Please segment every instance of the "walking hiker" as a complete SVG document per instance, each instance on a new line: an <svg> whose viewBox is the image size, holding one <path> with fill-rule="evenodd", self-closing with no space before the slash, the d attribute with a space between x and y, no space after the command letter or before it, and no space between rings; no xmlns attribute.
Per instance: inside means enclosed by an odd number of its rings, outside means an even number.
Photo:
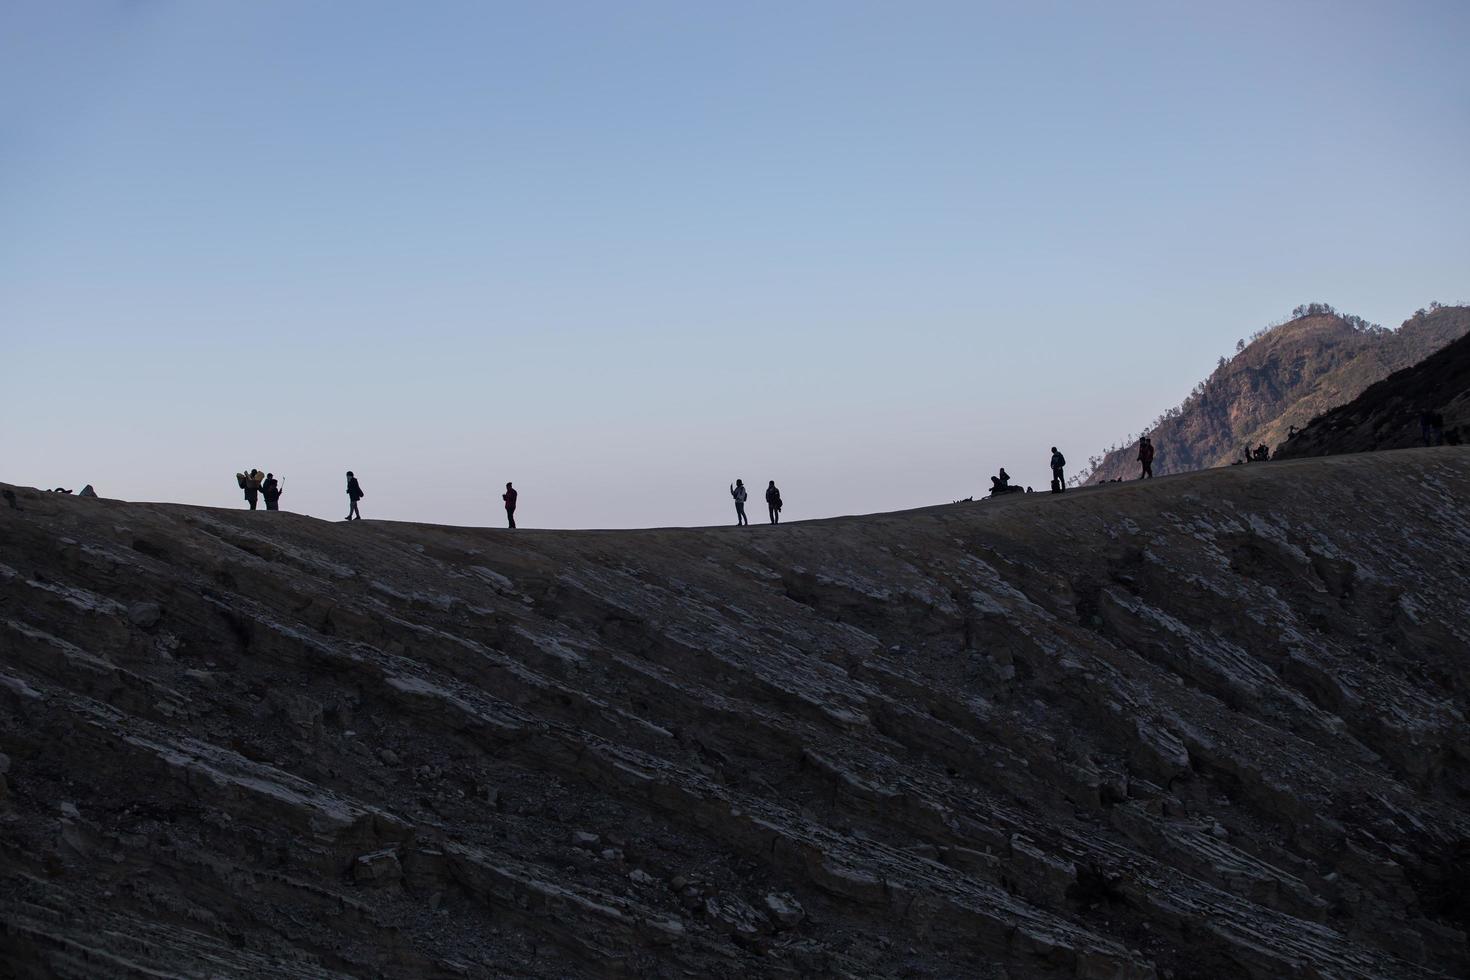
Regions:
<svg viewBox="0 0 1470 980"><path fill-rule="evenodd" d="M737 514L737 526L748 526L748 520L745 513L745 503L747 499L747 491L742 480L737 479L730 489L731 496L734 500Z"/></svg>
<svg viewBox="0 0 1470 980"><path fill-rule="evenodd" d="M257 509L258 499L263 479L265 474L258 470L253 468L237 474L237 482L244 493L244 497L252 511Z"/></svg>
<svg viewBox="0 0 1470 980"><path fill-rule="evenodd" d="M261 488L261 494L264 499L267 511L278 511L278 501L283 491L278 481L271 473L267 473Z"/></svg>
<svg viewBox="0 0 1470 980"><path fill-rule="evenodd" d="M1051 488L1053 493L1059 493L1064 491L1065 487L1063 472L1066 462L1064 457L1054 445L1051 449L1051 456L1050 463L1052 474Z"/></svg>
<svg viewBox="0 0 1470 980"><path fill-rule="evenodd" d="M1152 465L1155 453L1153 445L1149 437L1145 436L1140 438L1138 460L1141 464L1141 470L1140 479L1153 478Z"/></svg>
<svg viewBox="0 0 1470 980"><path fill-rule="evenodd" d="M505 492L502 496L506 512L509 529L515 529L516 525L514 517L518 495L511 482L507 482Z"/></svg>
<svg viewBox="0 0 1470 980"><path fill-rule="evenodd" d="M779 522L779 517L782 506L782 500L780 492L772 479L765 494L770 516L770 523L774 525Z"/></svg>
<svg viewBox="0 0 1470 980"><path fill-rule="evenodd" d="M346 471L347 482L346 490L350 503L350 509L349 514L345 520L361 519L358 504L359 500L365 495L352 471Z"/></svg>

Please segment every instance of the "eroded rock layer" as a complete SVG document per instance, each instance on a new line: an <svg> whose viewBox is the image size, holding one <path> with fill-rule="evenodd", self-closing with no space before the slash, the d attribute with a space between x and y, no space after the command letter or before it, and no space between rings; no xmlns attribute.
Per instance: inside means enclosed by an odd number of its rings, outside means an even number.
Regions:
<svg viewBox="0 0 1470 980"><path fill-rule="evenodd" d="M1470 450L1448 448L1240 467L1134 484L790 526L617 532L503 532L63 498L20 488L0 517L0 970L19 976L395 976L1432 977L1470 973L1470 745L1465 718L1470 679Z"/></svg>

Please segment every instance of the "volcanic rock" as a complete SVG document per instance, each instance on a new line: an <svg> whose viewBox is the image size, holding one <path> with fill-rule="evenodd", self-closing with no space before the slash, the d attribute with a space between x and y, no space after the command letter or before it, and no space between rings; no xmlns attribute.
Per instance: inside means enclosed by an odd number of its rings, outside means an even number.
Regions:
<svg viewBox="0 0 1470 980"><path fill-rule="evenodd" d="M770 527L560 533L357 522L67 497L14 487L22 509L0 508L0 744L10 761L0 820L0 976L422 976L1445 977L1470 974L1470 727L1470 449L1445 447L1236 467L1101 488ZM130 612L154 602L167 615L145 627Z"/></svg>

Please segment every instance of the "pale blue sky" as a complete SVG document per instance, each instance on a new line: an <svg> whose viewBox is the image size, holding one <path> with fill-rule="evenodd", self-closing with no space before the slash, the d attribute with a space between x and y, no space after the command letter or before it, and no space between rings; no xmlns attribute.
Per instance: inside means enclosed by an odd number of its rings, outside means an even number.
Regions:
<svg viewBox="0 0 1470 980"><path fill-rule="evenodd" d="M917 506L980 492L998 465L1040 488L1052 443L1075 465L1179 401L1236 339L1312 300L1395 326L1422 304L1470 299L1470 3L1198 3L580 3L8 0L0 9L0 426L0 481L99 488L103 495L241 506L232 473L250 464L285 474L287 508L329 518L345 514L341 472L360 474L367 517L498 524L501 485L516 480L525 526L620 526L725 522L730 480L782 485L790 519Z"/></svg>

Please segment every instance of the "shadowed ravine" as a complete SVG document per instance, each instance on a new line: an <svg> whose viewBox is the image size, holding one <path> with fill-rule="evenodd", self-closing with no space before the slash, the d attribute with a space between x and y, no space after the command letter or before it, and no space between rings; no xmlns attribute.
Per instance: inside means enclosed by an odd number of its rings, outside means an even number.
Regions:
<svg viewBox="0 0 1470 980"><path fill-rule="evenodd" d="M771 527L585 532L467 529L67 498L14 487L20 511L0 504L0 816L0 974L43 976L426 976L1427 977L1470 973L1470 735L1464 718L1470 675L1470 449L1443 448L1254 465L1050 495Z"/></svg>

